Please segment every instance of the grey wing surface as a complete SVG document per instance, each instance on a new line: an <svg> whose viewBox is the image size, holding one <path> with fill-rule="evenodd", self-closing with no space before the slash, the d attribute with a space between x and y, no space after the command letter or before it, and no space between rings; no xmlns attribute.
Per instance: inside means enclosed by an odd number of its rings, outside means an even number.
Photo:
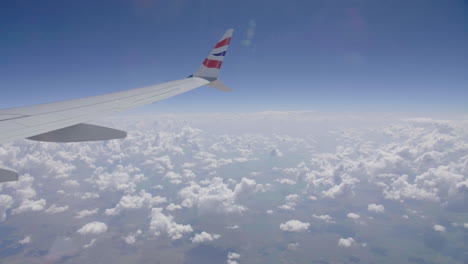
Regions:
<svg viewBox="0 0 468 264"><path fill-rule="evenodd" d="M202 78L192 77L162 84L141 88L108 94L53 103L14 108L0 110L0 143L25 138L29 138L49 132L79 124L88 122L97 118L126 110L143 105L156 102L188 91L207 84L210 82Z"/></svg>

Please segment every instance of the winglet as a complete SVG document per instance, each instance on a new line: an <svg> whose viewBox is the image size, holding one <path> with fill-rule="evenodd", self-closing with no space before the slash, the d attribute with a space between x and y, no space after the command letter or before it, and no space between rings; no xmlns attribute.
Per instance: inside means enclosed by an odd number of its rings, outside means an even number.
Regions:
<svg viewBox="0 0 468 264"><path fill-rule="evenodd" d="M228 29L225 33L209 54L205 59L202 64L198 69L192 76L202 78L207 80L211 82L209 86L225 91L230 91L231 89L229 88L220 81L219 80L219 74L223 61L231 40L233 32L233 29Z"/></svg>

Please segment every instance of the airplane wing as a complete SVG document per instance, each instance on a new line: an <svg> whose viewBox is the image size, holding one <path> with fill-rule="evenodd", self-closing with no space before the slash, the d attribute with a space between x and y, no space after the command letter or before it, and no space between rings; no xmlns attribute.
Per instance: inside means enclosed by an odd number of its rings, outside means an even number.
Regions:
<svg viewBox="0 0 468 264"><path fill-rule="evenodd" d="M77 142L116 139L126 137L126 132L111 128L93 125L85 123L100 117L120 112L136 107L156 102L194 89L206 85L225 91L231 90L219 80L219 72L232 36L233 30L229 28L196 72L192 75L186 78L161 84L130 90L95 96L52 103L5 109L0 109L0 143L21 139L51 142ZM16 172L9 168L0 165L0 182L17 180L18 176Z"/></svg>

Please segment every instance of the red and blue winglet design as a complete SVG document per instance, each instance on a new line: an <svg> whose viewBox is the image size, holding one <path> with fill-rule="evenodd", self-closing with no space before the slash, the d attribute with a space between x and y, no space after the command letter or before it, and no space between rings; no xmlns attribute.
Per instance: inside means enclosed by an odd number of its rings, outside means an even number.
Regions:
<svg viewBox="0 0 468 264"><path fill-rule="evenodd" d="M203 63L204 66L208 68L215 68L220 69L222 65L222 57L220 60L219 58L213 59L206 58ZM227 37L229 38L226 38L217 43L213 50L214 51L218 49L224 48L227 49L227 48L230 43L231 37ZM226 50L216 53L209 54L217 57L221 57L220 56L224 57L226 53Z"/></svg>
<svg viewBox="0 0 468 264"><path fill-rule="evenodd" d="M193 76L204 77L212 79L216 79L219 78L219 70L222 66L225 55L230 43L232 36L233 30L231 29L226 31L226 32L221 39L215 46L208 56L205 59L200 67L197 71Z"/></svg>

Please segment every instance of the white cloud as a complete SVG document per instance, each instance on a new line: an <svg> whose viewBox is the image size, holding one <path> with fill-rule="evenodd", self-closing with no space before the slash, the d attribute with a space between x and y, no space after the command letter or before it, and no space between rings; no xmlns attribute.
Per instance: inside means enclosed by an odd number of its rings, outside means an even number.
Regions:
<svg viewBox="0 0 468 264"><path fill-rule="evenodd" d="M173 240L182 238L184 234L193 232L192 226L188 225L184 225L178 224L174 221L173 216L169 215L164 215L162 212L162 208L152 208L150 216L151 217L150 228L155 234L156 236L160 236L162 234L167 234L167 236Z"/></svg>
<svg viewBox="0 0 468 264"><path fill-rule="evenodd" d="M85 249L91 247L95 244L96 240L95 238L91 240L90 243L83 245L84 250Z"/></svg>
<svg viewBox="0 0 468 264"><path fill-rule="evenodd" d="M360 218L360 215L352 212L348 213L347 216L348 218L356 220Z"/></svg>
<svg viewBox="0 0 468 264"><path fill-rule="evenodd" d="M196 166L196 164L194 163L187 163L187 162L183 164L182 167L185 168L192 168Z"/></svg>
<svg viewBox="0 0 468 264"><path fill-rule="evenodd" d="M378 213L384 213L385 209L383 205L377 204L376 204L373 203L368 205L368 211Z"/></svg>
<svg viewBox="0 0 468 264"><path fill-rule="evenodd" d="M93 215L97 213L98 213L99 209L97 208L96 208L92 210L84 210L77 212L76 216L74 217L77 218L82 218Z"/></svg>
<svg viewBox="0 0 468 264"><path fill-rule="evenodd" d="M68 205L60 207L59 207L54 204L53 205L49 207L49 208L44 211L47 213L54 214L63 212L69 209L69 206Z"/></svg>
<svg viewBox="0 0 468 264"><path fill-rule="evenodd" d="M329 215L317 215L313 214L312 216L313 218L321 220L326 222L327 223L334 223L333 218Z"/></svg>
<svg viewBox="0 0 468 264"><path fill-rule="evenodd" d="M387 199L398 200L408 198L419 200L425 200L438 201L439 199L436 193L429 191L414 184L409 183L407 175L402 175L386 186L386 189L384 190L384 194Z"/></svg>
<svg viewBox="0 0 468 264"><path fill-rule="evenodd" d="M228 255L228 259L240 259L240 254L233 252L229 252Z"/></svg>
<svg viewBox="0 0 468 264"><path fill-rule="evenodd" d="M18 241L18 243L22 245L27 244L31 242L31 237L29 236L25 236L23 239Z"/></svg>
<svg viewBox="0 0 468 264"><path fill-rule="evenodd" d="M171 211L179 210L183 208L181 205L177 205L173 203L170 203L166 208L166 210Z"/></svg>
<svg viewBox="0 0 468 264"><path fill-rule="evenodd" d="M25 174L20 177L19 176L19 180L15 182L6 183L5 185L10 187L16 191L15 196L16 200L23 201L25 200L34 198L37 194L36 189L35 191L33 187L34 179L30 174Z"/></svg>
<svg viewBox="0 0 468 264"><path fill-rule="evenodd" d="M77 182L79 181L73 180L66 180L63 184L64 186L71 187L77 187L81 185Z"/></svg>
<svg viewBox="0 0 468 264"><path fill-rule="evenodd" d="M190 208L194 206L198 207L203 212L232 213L239 213L245 210L245 207L237 203L238 199L239 199L254 193L259 189L259 185L253 180L243 178L241 182L236 185L232 191L227 184L224 183L222 178L215 177L210 180L209 186L203 187L193 182L188 186L179 191L178 196L183 199L181 205Z"/></svg>
<svg viewBox="0 0 468 264"><path fill-rule="evenodd" d="M464 228L468 229L468 223L465 223L463 224Z"/></svg>
<svg viewBox="0 0 468 264"><path fill-rule="evenodd" d="M141 190L139 194L133 195L129 194L122 196L118 204L113 208L104 210L106 215L118 215L121 211L131 209L150 208L156 205L167 202L167 198L158 196L153 197L149 192L148 194L145 190Z"/></svg>
<svg viewBox="0 0 468 264"><path fill-rule="evenodd" d="M285 198L286 201L291 202L296 202L299 198L300 197L296 194L289 194L291 195L287 195Z"/></svg>
<svg viewBox="0 0 468 264"><path fill-rule="evenodd" d="M225 228L232 230L239 229L239 226L238 225L234 225L232 226L228 226Z"/></svg>
<svg viewBox="0 0 468 264"><path fill-rule="evenodd" d="M204 231L203 232L193 235L195 236L191 238L191 241L194 243L202 243L211 242L221 237L221 235L217 234L210 234Z"/></svg>
<svg viewBox="0 0 468 264"><path fill-rule="evenodd" d="M356 244L355 240L351 237L347 237L349 238L340 238L338 242L338 246L340 246L348 248Z"/></svg>
<svg viewBox="0 0 468 264"><path fill-rule="evenodd" d="M136 238L142 234L142 231L140 230L138 230L134 233L132 233L126 236L124 240L125 240L126 243L132 245L136 243Z"/></svg>
<svg viewBox="0 0 468 264"><path fill-rule="evenodd" d="M241 182L237 184L236 185L234 189L234 196L238 198L241 197L246 197L254 193L259 190L255 180L246 178L242 178Z"/></svg>
<svg viewBox="0 0 468 264"><path fill-rule="evenodd" d="M153 185L152 189L160 190L164 189L164 186L159 184L154 186Z"/></svg>
<svg viewBox="0 0 468 264"><path fill-rule="evenodd" d="M80 198L82 200L95 199L100 198L100 195L96 193L90 192L85 192L83 193L76 193L76 195L75 196Z"/></svg>
<svg viewBox="0 0 468 264"><path fill-rule="evenodd" d="M227 264L238 264L238 261L236 260L239 260L241 256L240 254L233 252L229 252L227 258Z"/></svg>
<svg viewBox="0 0 468 264"><path fill-rule="evenodd" d="M334 198L346 196L354 196L354 192L353 191L355 184L359 182L357 179L349 177L342 177L342 182L339 184L333 186L327 190L326 190L322 192L323 196L330 198Z"/></svg>
<svg viewBox="0 0 468 264"><path fill-rule="evenodd" d="M140 173L140 169L131 164L125 166L121 165L117 165L113 171L109 172L102 167L98 167L90 178L85 181L92 183L101 190L119 190L131 193L135 192L137 183L142 181L145 179L144 175Z"/></svg>
<svg viewBox="0 0 468 264"><path fill-rule="evenodd" d="M46 203L45 199L35 200L31 200L27 199L22 202L19 207L15 208L12 212L12 214L20 214L26 212L42 211L44 208L46 204Z"/></svg>
<svg viewBox="0 0 468 264"><path fill-rule="evenodd" d="M0 222L5 220L6 218L6 211L13 206L13 199L11 196L2 194L0 196Z"/></svg>
<svg viewBox="0 0 468 264"><path fill-rule="evenodd" d="M84 235L89 234L96 235L104 233L108 230L108 228L106 224L102 222L97 221L93 221L84 225L84 226L77 231L79 234Z"/></svg>
<svg viewBox="0 0 468 264"><path fill-rule="evenodd" d="M168 171L164 177L164 178L169 179L170 182L174 184L181 184L182 182L182 176L179 174L175 172L172 171Z"/></svg>
<svg viewBox="0 0 468 264"><path fill-rule="evenodd" d="M296 204L294 203L288 203L278 206L279 209L287 210L292 211L296 210L295 209Z"/></svg>
<svg viewBox="0 0 468 264"><path fill-rule="evenodd" d="M47 151L43 149L38 150L33 152L25 152L23 156L16 157L15 162L16 166L20 167L26 172L30 174L40 175L45 178L51 178L56 179L65 178L69 177L72 172L75 168L75 166L66 160L60 159L62 157L59 157L61 153L56 154L56 157L53 156L47 153Z"/></svg>
<svg viewBox="0 0 468 264"><path fill-rule="evenodd" d="M291 185L295 185L296 183L296 181L290 179L285 178L281 179L275 180L281 184Z"/></svg>
<svg viewBox="0 0 468 264"><path fill-rule="evenodd" d="M310 225L310 223L298 221L299 220L290 220L288 221L280 224L280 229L284 231L295 232L300 232L307 231Z"/></svg>
<svg viewBox="0 0 468 264"><path fill-rule="evenodd" d="M296 201L298 200L299 196L296 194L290 194L285 197L286 203L277 207L280 209L294 211L296 206Z"/></svg>
<svg viewBox="0 0 468 264"><path fill-rule="evenodd" d="M446 227L445 227L441 225L437 224L433 226L433 228L435 231L444 232L446 231Z"/></svg>

